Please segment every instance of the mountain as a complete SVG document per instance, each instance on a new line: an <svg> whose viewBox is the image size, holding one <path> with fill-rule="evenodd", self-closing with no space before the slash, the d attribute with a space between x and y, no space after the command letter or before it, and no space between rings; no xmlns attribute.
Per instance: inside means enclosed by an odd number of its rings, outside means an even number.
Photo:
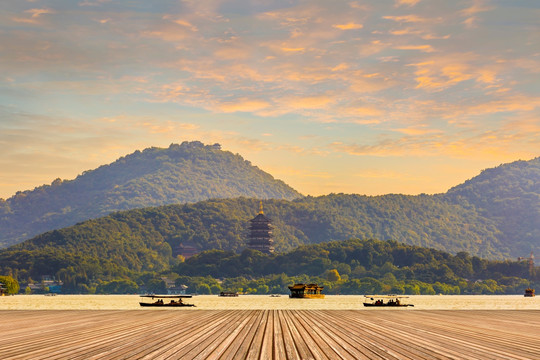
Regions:
<svg viewBox="0 0 540 360"><path fill-rule="evenodd" d="M530 252L538 248L540 240L540 157L527 161L518 161L485 170L479 175L449 190L445 195L448 200L464 207L475 207L480 215L494 222L501 233L498 237L502 246L509 248L514 256L528 256Z"/></svg>
<svg viewBox="0 0 540 360"><path fill-rule="evenodd" d="M538 248L538 195L538 158L504 165L488 170L443 194L410 196L398 195L369 196L337 194L315 197L301 197L291 200L268 199L263 201L265 214L272 219L276 251L283 253L294 251L296 257L303 256L308 268L328 270L336 261L363 269L370 260L369 252L362 255L347 245L346 240L375 238L456 254L453 260L472 262L476 274L481 274L485 266L477 259L514 259ZM95 286L99 279L133 278L179 269L176 256L180 245L190 244L203 253L205 260L197 265L202 274L217 270L225 257L242 261L243 268L254 268L261 259L251 251L239 258L236 254L245 254L248 221L255 216L259 208L259 198L236 197L113 212L106 216L81 222L75 225L43 233L28 240L0 251L0 272L24 278L37 278L44 274L54 274L72 285L72 291L88 291L84 286ZM507 276L527 277L525 262L510 262L498 261L490 273L497 273L501 282L510 281ZM421 250L418 254L384 255L376 266L384 265L385 258L399 268L412 255L417 263L424 264L431 261ZM345 244L336 247L326 260L322 258L330 241ZM314 260L306 244L321 245L321 251ZM443 265L430 271L442 274L450 274ZM457 274L456 265L448 266ZM268 267L278 266L269 262Z"/></svg>
<svg viewBox="0 0 540 360"><path fill-rule="evenodd" d="M422 196L389 195L373 197L356 195L333 194L327 196L299 198L292 201L268 199L264 201L264 213L273 220L275 247L278 252L289 251L303 244L313 244L352 238L369 238L390 239L409 244L423 246L456 253L462 251L488 258L501 258L506 256L508 249L501 247L498 241L496 224L480 216L475 210L449 203L440 198L426 195ZM37 251L42 249L94 256L100 258L115 259L124 266L131 266L138 271L157 266L162 267L169 263L180 245L188 243L196 247L199 251L215 249L238 252L246 248L249 220L255 216L259 205L257 199L236 198L232 199L212 199L192 204L172 205L116 212L104 217L83 222L73 226L44 233L8 249L27 251ZM166 258L159 254L169 254Z"/></svg>
<svg viewBox="0 0 540 360"><path fill-rule="evenodd" d="M539 187L540 160L520 161L490 169L443 194L410 196L394 194L379 196L337 194L315 197L298 197L298 193L254 167L240 157L220 150L218 145L208 146L196 142L173 145L168 149L150 149L132 154L111 164L83 174L73 181L64 181L14 196L19 200L8 205L12 218L17 214L24 219L24 211L40 214L39 220L62 220L62 212L73 223L82 218L97 218L70 227L44 233L21 244L20 249L34 250L43 247L71 252L93 253L97 256L124 258L122 251L132 251L124 261L144 265L144 259L135 260L141 247L148 248L155 258L155 251L175 253L180 244L190 243L200 251L212 249L240 252L246 247L247 222L257 213L259 198L267 198L264 203L265 214L273 220L276 251L286 252L300 245L356 238L392 239L402 243L447 251L454 254L465 251L475 256L492 259L526 256L538 246L540 191ZM151 201L177 203L169 206L139 208ZM115 212L100 219L97 209L104 213L130 207L140 207L132 210ZM183 201L187 193L194 202L198 196L215 198L194 203ZM233 198L242 190L260 194ZM33 220L30 225L41 225L39 221ZM155 250L163 245L170 250ZM25 204L21 205L26 198L33 199ZM19 225L24 229L24 221L19 220ZM231 190L231 182L239 185ZM278 188L272 193L262 192Z"/></svg>
<svg viewBox="0 0 540 360"><path fill-rule="evenodd" d="M6 200L0 199L0 247L8 246L49 230L62 228L89 219L101 217L115 211L178 203L195 202L211 198L254 197L265 199L292 199L302 196L297 191L251 164L240 156L227 151L222 151L219 144L205 145L196 141L172 145L168 148L151 148L135 152L94 170L86 171L73 180L63 180L57 179L49 185L43 185L31 191L19 192L14 196Z"/></svg>

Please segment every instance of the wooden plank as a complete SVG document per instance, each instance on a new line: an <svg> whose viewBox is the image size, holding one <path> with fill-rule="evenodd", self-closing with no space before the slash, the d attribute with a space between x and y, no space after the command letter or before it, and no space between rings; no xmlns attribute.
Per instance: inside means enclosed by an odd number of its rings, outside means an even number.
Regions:
<svg viewBox="0 0 540 360"><path fill-rule="evenodd" d="M223 335L226 335L220 339L219 342L215 348L205 352L202 352L195 357L195 359L200 359L221 358L221 357L228 358L224 354L227 349L237 349L242 340L239 334L245 335L244 330L252 327L248 325L253 323L253 319L257 317L255 311L246 311L236 322L232 327L230 331ZM241 354L239 356L243 357Z"/></svg>
<svg viewBox="0 0 540 360"><path fill-rule="evenodd" d="M203 312L200 314L183 314L180 324L176 321L176 317L172 317L160 318L157 324L153 327L145 326L140 332L142 336L146 337L145 341L140 342L133 338L130 342L121 343L119 347L109 350L108 359L121 359L134 357L141 358L166 358L182 352L185 345L190 343L190 337L195 336L205 329L200 326L206 323L211 324L226 320L225 316L210 312ZM152 333L150 338L148 333ZM131 345L136 343L138 346Z"/></svg>
<svg viewBox="0 0 540 360"><path fill-rule="evenodd" d="M246 311L245 310L231 311L227 310L223 312L226 314L226 318L219 322L219 324L200 324L203 330L198 332L197 336L190 336L186 344L183 349L183 356L189 359L203 358L212 352L219 343L238 323ZM153 359L153 356L149 356L148 359Z"/></svg>
<svg viewBox="0 0 540 360"><path fill-rule="evenodd" d="M38 310L34 311L0 311L0 332L2 336L0 351L2 359L176 359L247 359L393 359L454 359L458 358L477 359L536 359L540 353L540 310L455 311L451 310L360 311L356 310L215 310L169 311L114 310L110 311L78 310L55 311Z"/></svg>
<svg viewBox="0 0 540 360"><path fill-rule="evenodd" d="M282 359L286 359L288 358L287 354L285 350L285 342L283 332L281 325L281 321L280 310L274 310L274 320L273 327L272 332L273 330L273 359L277 360Z"/></svg>
<svg viewBox="0 0 540 360"><path fill-rule="evenodd" d="M291 338L291 345L293 344L301 359L314 359L314 355L311 352L308 345L306 344L299 331L296 325L292 316L292 310L287 310L289 311L284 311L283 316L285 323L288 328L290 332Z"/></svg>
<svg viewBox="0 0 540 360"><path fill-rule="evenodd" d="M263 341L266 328L268 326L269 312L262 310L263 315L259 324L256 328L256 331L248 350L245 358L249 360L260 359L260 353Z"/></svg>
<svg viewBox="0 0 540 360"><path fill-rule="evenodd" d="M285 347L284 350L287 359L301 359L300 355L294 343L293 337L286 316L287 310L283 310L278 313L280 320L281 331L278 333L281 333L283 337L283 343Z"/></svg>
<svg viewBox="0 0 540 360"><path fill-rule="evenodd" d="M255 336L257 328L261 326L260 325L264 316L264 311L256 311L253 315L249 324L246 325L239 334L236 342L231 344L227 350L222 355L224 359L245 359Z"/></svg>
<svg viewBox="0 0 540 360"><path fill-rule="evenodd" d="M267 322L261 346L260 357L262 359L275 359L274 354L274 333L275 311L273 310L265 310L268 314Z"/></svg>
<svg viewBox="0 0 540 360"><path fill-rule="evenodd" d="M328 344L324 342L313 328L311 318L313 313L302 311L291 311L294 321L295 327L310 350L314 358L323 360L328 359L335 359L336 355Z"/></svg>
<svg viewBox="0 0 540 360"><path fill-rule="evenodd" d="M413 333L404 335L398 330L394 324L390 324L384 327L379 326L380 320L374 321L356 316L356 312L344 311L342 317L350 339L354 340L359 344L378 356L384 358L417 359L428 359L433 357L433 350L419 345L417 341L413 341L414 337ZM336 316L331 316L329 321L334 322ZM441 355L440 359L449 358Z"/></svg>
<svg viewBox="0 0 540 360"><path fill-rule="evenodd" d="M347 318L348 314L347 312L340 311L338 312L321 312L321 317L334 334L334 338L339 339L343 342L345 346L351 347L363 355L358 358L379 359L395 359L396 357L392 350L381 344L381 339L373 336L373 332L367 327L360 328L355 327L351 319Z"/></svg>
<svg viewBox="0 0 540 360"><path fill-rule="evenodd" d="M316 332L323 342L333 350L339 358L344 359L370 359L370 358L350 345L339 336L336 336L331 330L327 323L318 311L312 311L313 315L310 319L310 325L315 332ZM347 334L342 334L343 338L349 335Z"/></svg>

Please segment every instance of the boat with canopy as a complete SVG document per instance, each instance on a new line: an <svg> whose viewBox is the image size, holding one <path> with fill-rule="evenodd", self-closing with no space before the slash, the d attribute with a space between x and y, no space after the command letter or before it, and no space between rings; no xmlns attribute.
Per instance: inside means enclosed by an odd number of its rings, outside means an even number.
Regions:
<svg viewBox="0 0 540 360"><path fill-rule="evenodd" d="M183 299L192 297L192 295L141 295L141 297L146 298L150 298L153 300L157 299L156 301L150 302L139 302L140 306L147 307L194 307L194 304L188 304L183 302Z"/></svg>
<svg viewBox="0 0 540 360"><path fill-rule="evenodd" d="M362 303L366 307L412 307L415 305L406 303L403 299L409 298L407 296L385 295L365 295L366 300Z"/></svg>

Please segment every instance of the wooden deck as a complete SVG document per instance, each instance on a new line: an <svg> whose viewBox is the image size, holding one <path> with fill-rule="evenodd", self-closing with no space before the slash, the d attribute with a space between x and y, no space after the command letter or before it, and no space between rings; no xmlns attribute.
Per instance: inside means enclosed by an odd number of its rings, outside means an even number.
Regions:
<svg viewBox="0 0 540 360"><path fill-rule="evenodd" d="M315 310L197 310L172 309L168 310L106 311L80 310L46 311L0 311L0 358L7 359L409 359L540 359L540 311L530 310L465 311L381 310L368 311L340 310L319 311Z"/></svg>

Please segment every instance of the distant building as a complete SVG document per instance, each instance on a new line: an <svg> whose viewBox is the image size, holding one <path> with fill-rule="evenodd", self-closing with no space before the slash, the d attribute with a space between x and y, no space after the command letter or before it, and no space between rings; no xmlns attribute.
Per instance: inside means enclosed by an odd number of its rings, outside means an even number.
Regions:
<svg viewBox="0 0 540 360"><path fill-rule="evenodd" d="M271 219L265 216L263 211L262 200L260 203L260 209L258 215L254 218L250 220L249 237L248 247L251 249L256 250L269 254L274 252L273 242L272 235L272 230Z"/></svg>
<svg viewBox="0 0 540 360"><path fill-rule="evenodd" d="M31 291L33 293L62 293L63 282L54 278L54 276L46 275L41 276L42 279L40 283L28 283L27 286Z"/></svg>
<svg viewBox="0 0 540 360"><path fill-rule="evenodd" d="M188 243L183 243L176 247L175 251L174 256L181 255L186 259L187 259L199 253L199 251L195 245L196 244L194 244L190 242L186 242Z"/></svg>
<svg viewBox="0 0 540 360"><path fill-rule="evenodd" d="M188 287L187 286L182 284L180 285L176 285L174 280L170 279L166 277L161 277L165 284L167 289L167 293L168 295L172 295L185 294Z"/></svg>

